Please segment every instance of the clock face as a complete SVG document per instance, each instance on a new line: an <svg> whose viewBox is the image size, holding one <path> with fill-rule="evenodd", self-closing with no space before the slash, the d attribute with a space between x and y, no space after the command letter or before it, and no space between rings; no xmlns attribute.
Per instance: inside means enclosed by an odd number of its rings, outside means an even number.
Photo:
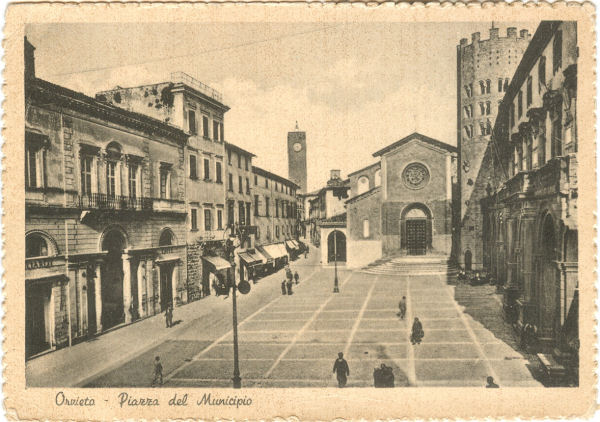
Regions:
<svg viewBox="0 0 600 422"><path fill-rule="evenodd" d="M302 148L302 147L301 143L297 142L293 145L293 147L294 151L299 152Z"/></svg>

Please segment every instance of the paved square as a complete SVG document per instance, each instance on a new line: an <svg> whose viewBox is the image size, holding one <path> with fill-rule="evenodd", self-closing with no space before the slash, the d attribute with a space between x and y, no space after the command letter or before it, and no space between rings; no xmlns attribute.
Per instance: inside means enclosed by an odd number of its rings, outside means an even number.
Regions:
<svg viewBox="0 0 600 422"><path fill-rule="evenodd" d="M491 374L501 386L536 386L521 356L464 313L454 299L453 287L446 284L445 277L437 275L394 276L340 271L340 293L332 293L332 269L322 268L309 280L296 287L293 295L279 297L263 309L241 322L239 329L239 350L242 384L248 387L337 387L332 368L338 352L343 352L351 368L347 387L368 387L373 385L373 370L383 363L393 368L396 386L484 386L486 377ZM232 334L228 333L169 373L166 378L168 386L202 386L229 387L233 367ZM412 345L409 340L413 317L420 317L426 334L421 345ZM402 295L407 297L407 316L401 321L397 315L397 304Z"/></svg>

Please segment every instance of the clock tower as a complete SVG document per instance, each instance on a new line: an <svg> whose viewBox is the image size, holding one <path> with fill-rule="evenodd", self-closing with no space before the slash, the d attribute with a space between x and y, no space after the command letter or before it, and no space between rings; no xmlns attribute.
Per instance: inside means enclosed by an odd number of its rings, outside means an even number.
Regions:
<svg viewBox="0 0 600 422"><path fill-rule="evenodd" d="M307 166L306 143L306 132L299 130L297 121L296 126L294 131L288 133L287 141L288 145L288 178L301 187L299 193L306 193L307 185Z"/></svg>

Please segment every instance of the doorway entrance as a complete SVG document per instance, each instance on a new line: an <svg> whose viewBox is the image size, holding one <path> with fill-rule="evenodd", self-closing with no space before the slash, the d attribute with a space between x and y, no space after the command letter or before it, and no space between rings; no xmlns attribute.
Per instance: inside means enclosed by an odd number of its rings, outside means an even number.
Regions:
<svg viewBox="0 0 600 422"><path fill-rule="evenodd" d="M346 237L342 231L335 230L328 235L328 262L334 262L332 261L342 262L346 262Z"/></svg>
<svg viewBox="0 0 600 422"><path fill-rule="evenodd" d="M405 250L408 255L425 255L432 245L432 218L429 209L423 204L416 203L408 206L402 211L400 224L401 228L400 243L401 249Z"/></svg>
<svg viewBox="0 0 600 422"><path fill-rule="evenodd" d="M426 219L410 219L406 221L407 239L407 251L409 255L426 255Z"/></svg>
<svg viewBox="0 0 600 422"><path fill-rule="evenodd" d="M464 265L465 271L471 271L472 269L472 253L470 250L466 250L464 256Z"/></svg>
<svg viewBox="0 0 600 422"><path fill-rule="evenodd" d="M102 326L104 330L125 322L123 295L123 265L122 256L125 246L125 240L122 234L117 230L113 230L105 235L102 245L102 249L107 252L102 270L102 281L101 285L102 305Z"/></svg>
<svg viewBox="0 0 600 422"><path fill-rule="evenodd" d="M29 357L51 348L52 328L51 319L51 283L43 283L39 284L26 286L26 357Z"/></svg>
<svg viewBox="0 0 600 422"><path fill-rule="evenodd" d="M87 297L88 321L88 335L94 335L97 331L96 295L95 282L96 284L95 276L95 272L92 267L88 267L86 272L87 278L87 285L86 289Z"/></svg>
<svg viewBox="0 0 600 422"><path fill-rule="evenodd" d="M172 292L172 278L174 266L174 263L167 264L160 265L160 291L161 311L166 311L167 305L172 304L173 299Z"/></svg>

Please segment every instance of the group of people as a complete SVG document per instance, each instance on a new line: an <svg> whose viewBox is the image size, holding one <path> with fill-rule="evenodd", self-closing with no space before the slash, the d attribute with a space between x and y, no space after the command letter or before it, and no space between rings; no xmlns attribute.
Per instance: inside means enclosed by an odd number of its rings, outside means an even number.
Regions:
<svg viewBox="0 0 600 422"><path fill-rule="evenodd" d="M298 285L300 277L297 271L293 273L288 264L286 267L286 279L283 280L281 284L282 295L293 295L293 290L292 288L295 280L295 284Z"/></svg>
<svg viewBox="0 0 600 422"><path fill-rule="evenodd" d="M415 316L413 323L411 333L410 340L413 345L420 344L425 334L423 328L421 321ZM398 315L402 321L406 317L407 305L406 296L403 296L399 303L399 310Z"/></svg>

